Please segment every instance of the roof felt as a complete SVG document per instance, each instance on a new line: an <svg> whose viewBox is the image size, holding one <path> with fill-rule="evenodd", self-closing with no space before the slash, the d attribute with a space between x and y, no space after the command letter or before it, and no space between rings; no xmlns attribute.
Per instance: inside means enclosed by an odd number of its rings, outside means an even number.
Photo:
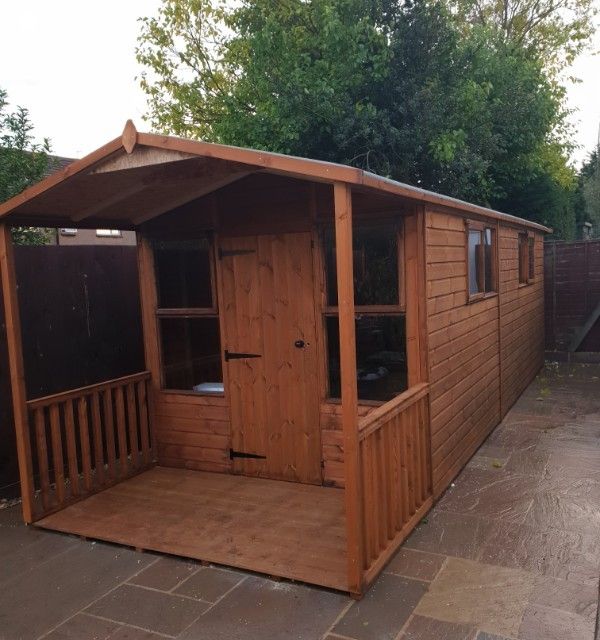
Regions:
<svg viewBox="0 0 600 640"><path fill-rule="evenodd" d="M122 135L81 159L69 163L54 173L6 202L0 205L0 218L8 218L11 222L42 221L46 224L76 222L77 215L69 213L75 199L82 202L88 197L88 205L82 204L83 210L98 212L93 202L110 191L116 203L119 189L139 213L146 206L151 212L136 219L124 215L121 221L130 228L134 228L160 210L148 203L156 201L161 182L156 173L150 175L148 165L127 164L127 156L142 149L159 150L179 161L177 169L187 167L188 182L173 183L176 187L170 192L166 183L164 198L173 198L173 206L181 205L181 190L187 189L190 196L198 197L199 179L206 182L204 193L217 189L241 176L260 171L328 183L339 181L353 185L358 189L451 208L460 212L550 233L550 228L521 218L399 182L350 166L256 150L160 135L137 132L132 122L128 121ZM120 170L106 171L102 174L102 166L115 159ZM120 220L115 214L110 220L114 223ZM91 222L101 222L97 215Z"/></svg>

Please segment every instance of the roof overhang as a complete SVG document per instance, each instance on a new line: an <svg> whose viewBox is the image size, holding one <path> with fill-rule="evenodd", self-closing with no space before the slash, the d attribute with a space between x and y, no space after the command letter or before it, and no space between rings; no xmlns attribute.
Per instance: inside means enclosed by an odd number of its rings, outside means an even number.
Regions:
<svg viewBox="0 0 600 640"><path fill-rule="evenodd" d="M15 225L95 227L133 229L149 220L254 173L265 172L325 183L343 182L353 185L358 189L451 208L469 214L502 221L546 232L552 231L542 225L476 205L401 183L349 166L255 150L140 132L128 120L122 135L0 205L0 218Z"/></svg>

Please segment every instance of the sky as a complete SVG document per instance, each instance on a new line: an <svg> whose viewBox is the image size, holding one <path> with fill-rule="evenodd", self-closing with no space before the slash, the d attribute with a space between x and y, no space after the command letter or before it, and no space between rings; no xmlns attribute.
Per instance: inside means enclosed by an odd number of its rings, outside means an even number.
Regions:
<svg viewBox="0 0 600 640"><path fill-rule="evenodd" d="M142 120L146 104L144 95L135 79L140 70L135 60L136 39L139 32L138 17L155 14L161 0L104 0L97 2L86 0L4 0L0 28L0 87L8 91L10 104L27 106L39 137L50 137L54 154L70 157L81 157L120 134L127 119L132 118L139 130L148 130L150 125ZM581 81L568 87L568 106L577 111L571 118L575 128L574 141L579 147L572 157L578 165L596 145L600 123L600 57L587 52L576 61L570 73ZM600 29L595 38L593 49L600 50Z"/></svg>

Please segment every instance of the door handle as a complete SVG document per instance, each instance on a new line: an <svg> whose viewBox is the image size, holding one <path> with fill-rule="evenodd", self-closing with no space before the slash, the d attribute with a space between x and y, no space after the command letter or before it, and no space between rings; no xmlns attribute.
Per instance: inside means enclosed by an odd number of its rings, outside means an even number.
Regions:
<svg viewBox="0 0 600 640"><path fill-rule="evenodd" d="M299 349L301 349L305 347L305 341L303 340L297 340L294 342L294 346Z"/></svg>

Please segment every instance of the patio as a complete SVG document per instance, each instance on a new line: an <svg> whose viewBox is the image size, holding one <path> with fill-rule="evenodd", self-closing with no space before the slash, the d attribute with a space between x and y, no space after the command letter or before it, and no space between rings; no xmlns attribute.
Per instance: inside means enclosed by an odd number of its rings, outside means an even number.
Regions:
<svg viewBox="0 0 600 640"><path fill-rule="evenodd" d="M600 548L600 367L580 365L569 368L548 365L491 435L430 514L413 533L365 597L358 603L339 593L287 582L276 582L239 571L231 571L22 526L18 507L0 510L0 639L7 640L46 638L50 640L156 640L167 637L194 640L264 640L343 640L593 640L597 614Z"/></svg>

